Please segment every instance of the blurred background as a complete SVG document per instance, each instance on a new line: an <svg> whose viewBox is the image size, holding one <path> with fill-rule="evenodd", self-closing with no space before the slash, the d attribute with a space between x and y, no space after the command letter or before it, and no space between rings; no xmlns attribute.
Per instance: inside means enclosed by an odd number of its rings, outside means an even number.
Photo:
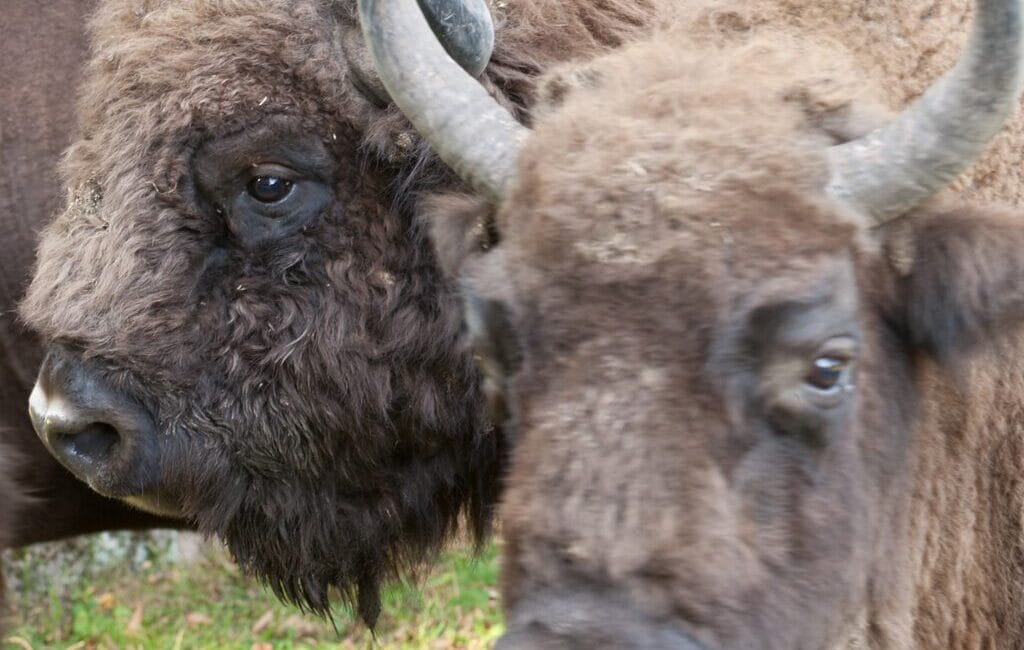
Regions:
<svg viewBox="0 0 1024 650"><path fill-rule="evenodd" d="M332 623L279 603L267 589L241 574L221 545L192 533L161 531L149 533L107 533L5 552L3 559L9 590L7 618L10 625L3 650L181 649L212 648L259 650L311 648L382 648L488 649L502 632L497 596L498 546L489 546L477 557L468 545L452 549L414 584L399 585L386 590L383 613L374 634L361 625L346 608L338 607Z"/></svg>

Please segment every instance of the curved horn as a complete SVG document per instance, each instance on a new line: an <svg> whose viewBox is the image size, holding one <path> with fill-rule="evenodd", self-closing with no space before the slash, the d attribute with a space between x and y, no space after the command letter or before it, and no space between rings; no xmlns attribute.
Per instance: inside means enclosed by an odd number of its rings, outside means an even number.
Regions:
<svg viewBox="0 0 1024 650"><path fill-rule="evenodd" d="M829 154L830 173L829 192L881 223L902 214L942 188L968 167L997 133L1015 108L1020 82L1022 49L1021 0L979 0L971 36L957 65L889 124L859 139L831 147Z"/></svg>
<svg viewBox="0 0 1024 650"><path fill-rule="evenodd" d="M433 33L416 0L358 0L360 17L366 42L380 77L395 103L445 162L476 191L492 201L500 200L513 178L519 149L527 131L511 114L497 103L478 82L450 58Z"/></svg>
<svg viewBox="0 0 1024 650"><path fill-rule="evenodd" d="M483 73L493 51L494 43L494 28L490 12L485 0L419 0L419 5L427 19L432 30L450 56L471 76L476 77Z"/></svg>
<svg viewBox="0 0 1024 650"><path fill-rule="evenodd" d="M479 77L487 66L494 49L494 26L486 0L419 0L419 4L433 31L449 55L472 76ZM341 37L341 46L353 75L353 82L361 93L374 104L382 108L387 106L391 101L386 89L380 81L364 45L361 29L353 26ZM358 37L349 31L358 32Z"/></svg>

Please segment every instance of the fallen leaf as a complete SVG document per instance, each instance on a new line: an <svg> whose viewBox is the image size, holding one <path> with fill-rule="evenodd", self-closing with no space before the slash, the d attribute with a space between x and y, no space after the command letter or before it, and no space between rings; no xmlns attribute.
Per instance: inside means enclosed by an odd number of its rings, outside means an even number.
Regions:
<svg viewBox="0 0 1024 650"><path fill-rule="evenodd" d="M274 614L273 610L268 610L255 621L251 627L252 634L258 634L264 630L273 622Z"/></svg>
<svg viewBox="0 0 1024 650"><path fill-rule="evenodd" d="M116 598L113 593L107 592L96 597L97 604L101 609L108 610L113 609L116 603Z"/></svg>
<svg viewBox="0 0 1024 650"><path fill-rule="evenodd" d="M142 628L143 612L143 608L141 604L137 603L134 607L130 618L125 627L125 633L129 635L134 635L139 633Z"/></svg>
<svg viewBox="0 0 1024 650"><path fill-rule="evenodd" d="M212 619L206 614L199 612L192 612L186 615L186 622L190 627L194 627L211 623Z"/></svg>
<svg viewBox="0 0 1024 650"><path fill-rule="evenodd" d="M272 644L264 642L259 643L255 643L251 645L251 650L273 650Z"/></svg>

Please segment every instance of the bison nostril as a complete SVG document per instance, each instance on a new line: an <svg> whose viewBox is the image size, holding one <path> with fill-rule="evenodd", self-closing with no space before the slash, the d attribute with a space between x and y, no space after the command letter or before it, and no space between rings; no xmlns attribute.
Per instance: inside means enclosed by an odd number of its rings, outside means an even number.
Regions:
<svg viewBox="0 0 1024 650"><path fill-rule="evenodd" d="M156 424L150 411L132 396L110 382L99 364L84 359L63 345L52 345L44 361L29 402L29 415L37 434L47 449L67 470L101 494L115 498L140 497L158 481L160 461L160 441L156 434Z"/></svg>
<svg viewBox="0 0 1024 650"><path fill-rule="evenodd" d="M90 463L101 463L107 460L120 441L120 435L115 427L98 421L85 426L74 433L57 433L55 443L69 455Z"/></svg>

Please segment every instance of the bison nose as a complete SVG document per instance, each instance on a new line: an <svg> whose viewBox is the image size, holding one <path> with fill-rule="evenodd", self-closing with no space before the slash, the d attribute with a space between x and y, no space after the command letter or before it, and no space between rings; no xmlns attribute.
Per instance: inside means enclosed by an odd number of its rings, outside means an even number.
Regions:
<svg viewBox="0 0 1024 650"><path fill-rule="evenodd" d="M107 496L124 498L143 494L157 478L159 458L154 419L142 405L115 387L106 379L98 366L81 358L65 346L55 345L49 349L30 398L29 413L37 434L50 452L61 464L96 491Z"/></svg>
<svg viewBox="0 0 1024 650"><path fill-rule="evenodd" d="M37 426L37 431L62 462L79 475L88 475L91 469L101 465L108 460L120 442L120 432L109 423L93 420L85 414L54 404L48 404Z"/></svg>

